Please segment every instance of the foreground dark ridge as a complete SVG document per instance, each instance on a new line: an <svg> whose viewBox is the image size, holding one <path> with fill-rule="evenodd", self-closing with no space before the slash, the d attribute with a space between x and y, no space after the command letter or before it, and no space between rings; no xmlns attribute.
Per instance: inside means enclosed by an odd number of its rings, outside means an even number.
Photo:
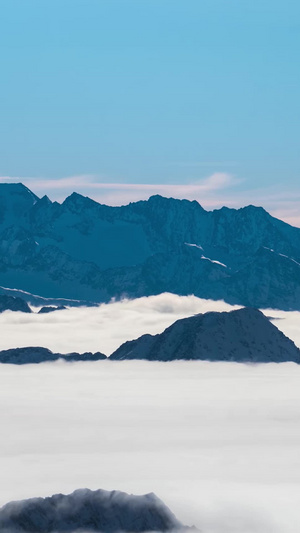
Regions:
<svg viewBox="0 0 300 533"><path fill-rule="evenodd" d="M210 212L206 211L196 202L154 196L149 199L120 207L107 207L73 192L62 204L50 201L47 197L39 198L22 184L0 184L0 282L2 286L18 289L44 297L101 302L126 295L132 298L164 292L179 294L194 294L202 298L223 299L228 302L263 308L300 309L300 230L272 217L263 208L250 206L238 210L225 208Z"/></svg>
<svg viewBox="0 0 300 533"><path fill-rule="evenodd" d="M274 326L265 315L256 309L245 308L229 312L211 312L194 316L176 321L161 334L155 335L144 335L135 340L126 342L117 349L108 359L112 361L117 360L143 359L153 361L191 360L250 362L262 363L271 362L277 363L291 361L300 364L300 351L295 344ZM0 351L0 363L20 364L33 363L38 363L60 359L71 362L78 361L95 361L108 358L100 352L93 354L89 352L83 354L73 353L65 355L54 353L45 348L35 347L28 347Z"/></svg>
<svg viewBox="0 0 300 533"><path fill-rule="evenodd" d="M59 359L69 362L88 361L95 361L107 359L106 355L100 352L93 353L87 352L81 354L74 352L67 354L54 353L49 349L41 347L23 347L21 348L17 348L0 351L0 363L15 364L24 364L39 363L55 361Z"/></svg>
<svg viewBox="0 0 300 533"><path fill-rule="evenodd" d="M126 342L110 356L110 360L143 359L152 361L193 360L225 361L266 363L267 362L283 362L292 361L300 364L300 351L291 340L276 328L263 313L258 310L249 308L245 308L229 312L210 312L179 320L166 329L163 333L156 335L144 335L136 340Z"/></svg>
<svg viewBox="0 0 300 533"><path fill-rule="evenodd" d="M69 495L57 494L47 498L37 498L9 503L0 509L0 532L5 533L73 533L77 532L120 533L133 533L157 531L163 532L183 530L183 526L161 500L156 497L153 493L142 496L129 495L123 492L115 491L110 492L102 490L93 491L86 489L76 491Z"/></svg>

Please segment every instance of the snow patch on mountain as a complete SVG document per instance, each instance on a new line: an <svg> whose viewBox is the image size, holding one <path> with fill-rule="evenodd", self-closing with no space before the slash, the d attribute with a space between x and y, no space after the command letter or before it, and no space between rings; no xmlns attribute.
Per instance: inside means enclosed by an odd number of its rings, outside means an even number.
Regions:
<svg viewBox="0 0 300 533"><path fill-rule="evenodd" d="M294 259L290 257L287 256L287 255L280 253L276 254L287 259L295 263L299 266L300 266L300 263ZM263 248L265 248L265 249L270 251L271 252L276 253L275 250L269 248L264 246Z"/></svg>
<svg viewBox="0 0 300 533"><path fill-rule="evenodd" d="M183 243L188 246L197 248L201 250L203 250L203 247L200 245L195 244L191 243L185 243L187 242Z"/></svg>
<svg viewBox="0 0 300 533"><path fill-rule="evenodd" d="M201 259L210 261L211 262L215 264L217 264L223 266L223 267L228 268L226 267L228 266L223 263L219 261L210 259L211 258L206 257L202 255L201 258Z"/></svg>

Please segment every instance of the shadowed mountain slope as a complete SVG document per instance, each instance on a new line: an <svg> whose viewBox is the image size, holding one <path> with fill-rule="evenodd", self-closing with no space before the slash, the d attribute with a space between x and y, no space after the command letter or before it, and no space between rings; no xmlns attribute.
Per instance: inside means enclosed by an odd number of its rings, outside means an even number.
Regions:
<svg viewBox="0 0 300 533"><path fill-rule="evenodd" d="M141 359L163 361L170 361L178 359L195 360L250 362L280 362L293 361L300 364L300 351L295 344L274 326L260 311L250 308L245 308L229 312L211 312L197 315L177 321L160 334L156 335L144 335L137 339L125 343L110 356L110 360Z"/></svg>
<svg viewBox="0 0 300 533"><path fill-rule="evenodd" d="M0 285L55 299L59 298L100 302L124 296L134 297L169 292L188 294L256 307L276 307L284 309L300 309L300 230L274 218L260 207L249 206L238 210L225 208L209 212L204 210L196 201L177 200L156 195L146 200L119 207L106 206L73 192L62 204L50 201L46 196L40 199L21 184L0 184Z"/></svg>
<svg viewBox="0 0 300 533"><path fill-rule="evenodd" d="M15 311L19 311L27 313L31 313L32 312L28 304L22 298L13 296L3 295L0 294L0 313L1 313L8 310Z"/></svg>

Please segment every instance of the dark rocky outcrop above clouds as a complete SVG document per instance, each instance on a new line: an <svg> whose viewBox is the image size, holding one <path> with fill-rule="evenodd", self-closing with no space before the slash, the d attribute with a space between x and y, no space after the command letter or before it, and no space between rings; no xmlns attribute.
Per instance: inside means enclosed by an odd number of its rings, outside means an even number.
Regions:
<svg viewBox="0 0 300 533"><path fill-rule="evenodd" d="M43 306L38 312L38 314L45 314L56 311L68 309L64 306Z"/></svg>
<svg viewBox="0 0 300 533"><path fill-rule="evenodd" d="M198 202L153 196L147 201L142 201L119 207L107 207L74 192L61 204L49 200L46 196L40 199L25 186L20 184L0 184L0 286L18 289L44 297L100 302L124 296L136 297L167 292L185 295L190 294L205 298L223 299L227 302L262 308L300 309L300 229L291 226L271 216L261 207L248 206L237 210L224 207L210 212L203 209Z"/></svg>
<svg viewBox="0 0 300 533"><path fill-rule="evenodd" d="M95 361L107 359L106 355L100 352L93 353L87 352L81 354L74 352L67 354L54 353L49 349L41 347L23 347L19 348L14 348L0 351L0 363L16 364L40 363L54 361L61 359L68 362L85 361Z"/></svg>
<svg viewBox="0 0 300 533"><path fill-rule="evenodd" d="M143 496L136 496L117 491L110 492L102 490L93 491L86 489L76 491L69 495L58 494L45 498L35 498L27 500L9 503L0 509L0 533L86 533L90 532L97 533L135 533L156 531L165 532L182 530L183 526L161 500L153 494L147 494Z"/></svg>
<svg viewBox="0 0 300 533"><path fill-rule="evenodd" d="M32 313L31 309L27 303L22 299L23 298L4 295L0 295L0 313L1 313L8 310L15 311L19 311L27 313Z"/></svg>
<svg viewBox="0 0 300 533"><path fill-rule="evenodd" d="M192 360L251 362L281 362L292 361L300 364L300 351L295 344L274 326L265 315L256 309L248 308L228 312L210 312L179 320L166 329L163 333L156 335L144 335L136 340L126 342L110 356L110 360L143 359L154 361L169 361L181 359Z"/></svg>

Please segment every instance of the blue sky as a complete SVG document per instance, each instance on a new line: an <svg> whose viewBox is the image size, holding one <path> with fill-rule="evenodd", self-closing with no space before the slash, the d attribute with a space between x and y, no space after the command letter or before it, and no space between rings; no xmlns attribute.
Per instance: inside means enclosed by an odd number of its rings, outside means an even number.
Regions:
<svg viewBox="0 0 300 533"><path fill-rule="evenodd" d="M300 6L299 1L235 0L1 0L0 47L1 82L0 87L1 116L0 127L0 173L2 181L13 179L29 184L37 194L48 192L50 197L61 199L74 189L105 202L119 203L146 197L156 192L172 196L195 198L209 209L224 204L237 206L252 203L264 206L275 214L300 225L299 145L300 43Z"/></svg>

